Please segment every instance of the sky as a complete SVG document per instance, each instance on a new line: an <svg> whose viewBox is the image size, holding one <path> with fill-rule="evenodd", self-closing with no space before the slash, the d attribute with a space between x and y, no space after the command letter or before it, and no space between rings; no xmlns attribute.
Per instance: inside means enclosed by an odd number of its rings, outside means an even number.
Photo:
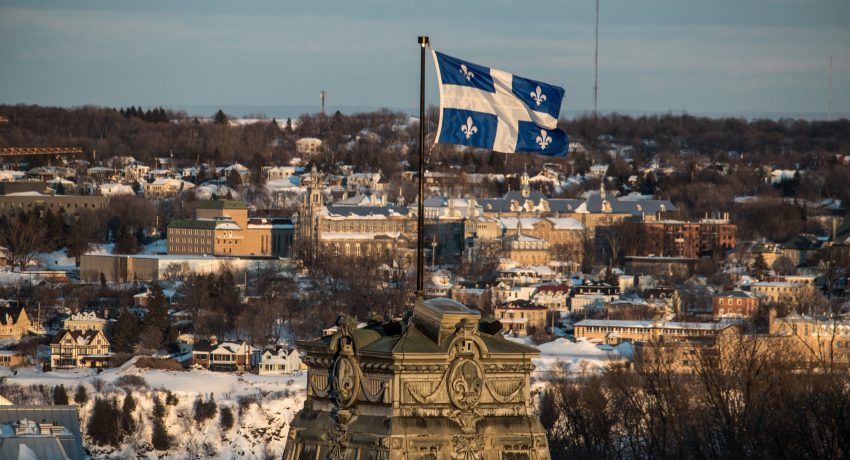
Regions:
<svg viewBox="0 0 850 460"><path fill-rule="evenodd" d="M577 112L593 110L595 0L421 0L416 2L404 0L148 1L16 1L0 0L0 102L68 106L91 104L116 107L132 105L203 106L319 106L319 91L327 90L329 107L383 107L409 109L418 107L419 63L418 35L428 34L435 49L470 61L565 87L563 110ZM850 0L601 0L599 23L599 110L604 111L796 114L829 112L829 59L832 55L832 112L850 114ZM436 103L438 94L430 55L427 61L428 101Z"/></svg>

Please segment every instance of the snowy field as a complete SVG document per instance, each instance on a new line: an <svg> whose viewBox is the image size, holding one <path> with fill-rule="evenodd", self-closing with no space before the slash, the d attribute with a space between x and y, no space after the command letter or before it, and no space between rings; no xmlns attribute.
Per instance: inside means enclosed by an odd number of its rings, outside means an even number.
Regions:
<svg viewBox="0 0 850 460"><path fill-rule="evenodd" d="M573 342L565 338L559 338L553 341L535 346L541 351L540 357L532 361L535 367L531 377L535 380L544 380L553 377L594 373L600 373L612 365L622 363L633 357L633 350L630 344L626 343L613 347L609 345L599 344L584 340ZM516 342L534 346L528 337L508 337L508 339Z"/></svg>
<svg viewBox="0 0 850 460"><path fill-rule="evenodd" d="M203 370L171 371L136 368L131 361L119 368L106 370L99 374L87 369L63 370L43 373L33 368L19 368L16 376L8 369L0 370L0 379L23 386L34 385L64 385L72 398L77 385L85 385L92 400L80 408L82 426L84 430L92 409L94 395L122 400L127 391L131 392L137 403L138 428L135 436L129 436L118 449L87 445L95 458L155 458L176 459L197 458L228 459L281 457L291 420L304 403L306 388L306 373L278 376L260 376L248 373L220 373ZM166 452L153 451L151 445L153 400L156 395L164 402L166 389L178 397L178 404L167 407L166 424L169 434L173 439L172 449ZM192 419L192 407L198 397L207 398L211 394L219 407L231 407L235 421L233 427L225 431L220 424L218 414L210 420L198 423ZM141 376L147 384L146 388L120 388L120 377L129 375Z"/></svg>

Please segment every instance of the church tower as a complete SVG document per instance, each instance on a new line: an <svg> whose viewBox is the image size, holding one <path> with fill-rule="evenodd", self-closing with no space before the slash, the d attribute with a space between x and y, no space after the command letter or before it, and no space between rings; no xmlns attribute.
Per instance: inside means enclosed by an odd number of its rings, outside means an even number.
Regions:
<svg viewBox="0 0 850 460"><path fill-rule="evenodd" d="M521 193L523 197L529 197L530 193L530 180L526 170L521 177Z"/></svg>
<svg viewBox="0 0 850 460"><path fill-rule="evenodd" d="M299 211L297 223L298 227L297 237L302 257L306 260L312 260L318 243L318 228L320 211L323 206L322 185L322 180L315 166L313 164L310 174L309 184L307 188L307 192Z"/></svg>

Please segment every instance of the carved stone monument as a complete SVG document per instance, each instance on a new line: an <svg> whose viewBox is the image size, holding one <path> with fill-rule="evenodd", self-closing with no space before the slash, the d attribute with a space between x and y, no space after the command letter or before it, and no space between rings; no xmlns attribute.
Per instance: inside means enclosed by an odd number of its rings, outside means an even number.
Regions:
<svg viewBox="0 0 850 460"><path fill-rule="evenodd" d="M469 460L550 459L545 432L533 413L528 377L533 367L531 360L540 354L537 349L506 340L500 332L501 326L496 320L482 321L479 313L449 299L432 299L415 304L412 314L401 323L372 321L360 329L352 318L340 318L336 332L332 335L297 344L307 355L308 372L307 401L291 423L284 459L336 460L399 459Z"/></svg>

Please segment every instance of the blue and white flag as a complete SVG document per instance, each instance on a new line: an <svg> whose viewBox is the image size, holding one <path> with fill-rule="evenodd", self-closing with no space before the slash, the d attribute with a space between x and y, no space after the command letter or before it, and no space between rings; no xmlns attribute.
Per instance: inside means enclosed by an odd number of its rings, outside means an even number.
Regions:
<svg viewBox="0 0 850 460"><path fill-rule="evenodd" d="M492 150L505 153L526 152L552 156L566 156L569 140L565 132L556 128L564 92L564 88L528 79L452 57L432 50L438 77L440 96L440 117L437 136L435 143L455 144Z"/></svg>

